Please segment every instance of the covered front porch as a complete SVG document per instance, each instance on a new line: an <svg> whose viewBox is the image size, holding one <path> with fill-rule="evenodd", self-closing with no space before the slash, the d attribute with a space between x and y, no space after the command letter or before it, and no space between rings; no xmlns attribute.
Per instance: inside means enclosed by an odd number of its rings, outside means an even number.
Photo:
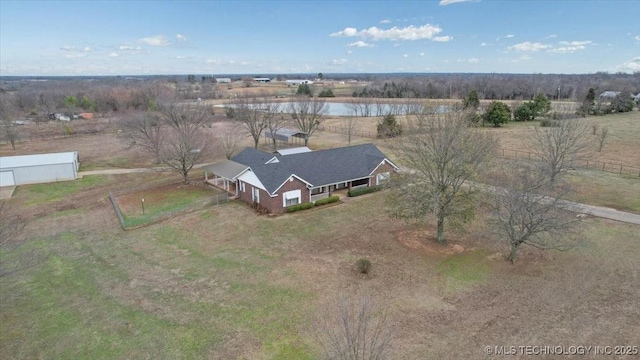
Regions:
<svg viewBox="0 0 640 360"><path fill-rule="evenodd" d="M339 195L342 194L346 196L349 190L359 188L366 187L370 186L370 177L359 179L322 186L315 187L310 189L310 201L312 202L335 195Z"/></svg>

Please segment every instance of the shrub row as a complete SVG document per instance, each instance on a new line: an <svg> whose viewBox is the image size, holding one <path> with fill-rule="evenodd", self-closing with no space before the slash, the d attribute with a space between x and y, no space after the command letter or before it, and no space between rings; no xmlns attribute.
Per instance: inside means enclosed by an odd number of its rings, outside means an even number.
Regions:
<svg viewBox="0 0 640 360"><path fill-rule="evenodd" d="M315 206L313 202L305 202L307 203L303 203L295 205L290 206L286 208L286 211L290 213L293 212L309 209Z"/></svg>
<svg viewBox="0 0 640 360"><path fill-rule="evenodd" d="M380 186L372 186L370 187L366 187L354 189L349 190L348 195L350 197L354 197L374 192L379 191L383 188Z"/></svg>
<svg viewBox="0 0 640 360"><path fill-rule="evenodd" d="M331 196L331 197L320 199L315 202L315 204L312 202L308 202L290 206L286 208L286 211L290 213L293 212L309 209L315 206L319 206L331 203L336 202L339 200L339 196Z"/></svg>
<svg viewBox="0 0 640 360"><path fill-rule="evenodd" d="M316 206L319 206L331 203L336 202L340 199L339 198L338 196L331 196L329 197L317 200L315 203Z"/></svg>

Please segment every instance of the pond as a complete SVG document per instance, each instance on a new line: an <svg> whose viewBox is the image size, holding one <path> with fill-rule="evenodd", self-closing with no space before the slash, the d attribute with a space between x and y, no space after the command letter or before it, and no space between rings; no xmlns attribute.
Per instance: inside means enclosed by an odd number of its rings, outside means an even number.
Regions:
<svg viewBox="0 0 640 360"><path fill-rule="evenodd" d="M340 102L327 102L327 110L325 111L325 115L332 116L381 116L390 113L396 115L401 115L407 112L406 104L402 103L390 103L380 104L380 108L375 104L364 104ZM435 108L435 113L445 113L450 111L450 107L445 105L440 105ZM289 102L282 102L280 109L285 113L291 103ZM226 105L216 105L216 107L223 107Z"/></svg>

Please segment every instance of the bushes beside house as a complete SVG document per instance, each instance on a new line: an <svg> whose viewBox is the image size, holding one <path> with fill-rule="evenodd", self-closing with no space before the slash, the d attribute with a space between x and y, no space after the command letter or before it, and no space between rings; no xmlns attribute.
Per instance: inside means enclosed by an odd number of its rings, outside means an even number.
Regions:
<svg viewBox="0 0 640 360"><path fill-rule="evenodd" d="M312 208L316 206L320 206L336 202L339 200L339 196L333 196L321 199L320 199L315 202L308 202L290 206L285 209L289 213L295 212Z"/></svg>
<svg viewBox="0 0 640 360"><path fill-rule="evenodd" d="M307 203L303 203L295 205L290 206L286 208L286 211L290 213L298 211L303 210L309 209L315 206L313 202L305 202Z"/></svg>
<svg viewBox="0 0 640 360"><path fill-rule="evenodd" d="M334 195L329 197L317 200L315 203L316 206L319 206L331 203L336 202L339 200L339 197Z"/></svg>
<svg viewBox="0 0 640 360"><path fill-rule="evenodd" d="M348 195L350 197L354 197L378 191L379 191L383 188L380 186L372 186L370 187L366 187L354 189L349 190Z"/></svg>

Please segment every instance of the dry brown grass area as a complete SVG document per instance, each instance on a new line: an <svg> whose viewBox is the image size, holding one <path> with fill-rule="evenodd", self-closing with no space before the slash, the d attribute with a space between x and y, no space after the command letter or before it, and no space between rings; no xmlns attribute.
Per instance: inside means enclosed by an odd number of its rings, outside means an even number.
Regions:
<svg viewBox="0 0 640 360"><path fill-rule="evenodd" d="M584 243L569 252L540 251L525 247L515 266L502 259L506 247L494 237L481 209L464 234L445 230L449 244L443 246L432 243L433 226L418 228L387 217L384 192L357 197L335 206L275 217L257 216L247 205L237 202L180 215L163 222L132 231L121 231L107 196L108 189L138 188L160 176L153 173L89 176L74 182L18 187L9 203L29 220L25 233L38 247L51 253L46 263L0 281L0 358L114 358L310 359L319 356L313 339L314 321L321 309L341 292L352 296L367 295L391 316L395 338L393 359L485 359L484 346L640 345L640 269L638 265L640 242L638 227L593 218L585 220L579 229ZM113 135L98 135L45 142L21 143L18 152L80 150L80 158L91 167L134 167L149 164L151 159L130 155ZM626 124L613 117L602 118L619 137L619 142L634 149L634 140L626 136L638 130L631 117ZM596 185L604 193L608 182L626 187L625 191L598 200L616 203L616 196L633 197L633 180L613 176ZM322 132L311 138L313 149L347 145L343 135ZM374 264L369 275L359 274L354 263L363 256ZM486 129L517 138L518 125L501 129ZM125 205L137 212L138 193ZM597 197L593 192L583 191L585 203ZM222 123L209 130L213 134L226 124ZM391 142L375 140L384 149ZM5 145L1 147L2 154L11 153ZM354 143L371 141L358 137ZM615 128L623 123L627 130ZM160 192L174 191L168 186Z"/></svg>

